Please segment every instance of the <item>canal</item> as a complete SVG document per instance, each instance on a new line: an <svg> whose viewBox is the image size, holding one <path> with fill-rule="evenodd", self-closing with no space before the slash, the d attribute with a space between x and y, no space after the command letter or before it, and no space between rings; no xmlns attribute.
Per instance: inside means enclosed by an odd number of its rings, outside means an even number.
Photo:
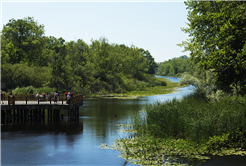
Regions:
<svg viewBox="0 0 246 166"><path fill-rule="evenodd" d="M79 123L68 123L66 117L64 117L64 121L53 123L46 121L43 123L37 123L33 122L10 125L1 125L1 165L124 165L128 166L133 164L127 163L126 164L124 159L118 157L118 152L114 150L110 150L100 149L99 147L103 142L109 145L113 143L115 139L125 137L127 133L124 133L117 130L121 128L115 124L125 124L130 123L131 116L134 112L142 110L145 104L152 103L158 101L165 101L170 100L175 97L179 99L187 94L192 93L192 87L185 87L183 88L179 88L177 92L171 94L151 96L144 97L137 99L84 98L84 105L80 109L80 114ZM174 82L178 82L177 78L168 77ZM211 163L215 162L215 163L221 160L216 159L211 161ZM238 164L246 162L245 158ZM238 161L239 159L231 158L230 161L234 160Z"/></svg>

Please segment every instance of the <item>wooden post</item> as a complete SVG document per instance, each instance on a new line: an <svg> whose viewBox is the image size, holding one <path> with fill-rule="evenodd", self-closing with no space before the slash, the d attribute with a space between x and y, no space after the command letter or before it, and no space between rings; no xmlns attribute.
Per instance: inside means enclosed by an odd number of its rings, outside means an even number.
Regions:
<svg viewBox="0 0 246 166"><path fill-rule="evenodd" d="M8 104L10 108L10 96L8 96Z"/></svg>
<svg viewBox="0 0 246 166"><path fill-rule="evenodd" d="M4 92L4 96L3 100L5 100L5 94Z"/></svg>
<svg viewBox="0 0 246 166"><path fill-rule="evenodd" d="M42 113L43 120L43 124L45 120L45 109L43 109L43 115Z"/></svg>
<svg viewBox="0 0 246 166"><path fill-rule="evenodd" d="M50 96L50 106L51 104L51 94Z"/></svg>
<svg viewBox="0 0 246 166"><path fill-rule="evenodd" d="M23 110L22 109L20 110L21 122L23 122Z"/></svg>
<svg viewBox="0 0 246 166"><path fill-rule="evenodd" d="M26 106L27 104L27 98L28 94L26 94Z"/></svg>
<svg viewBox="0 0 246 166"><path fill-rule="evenodd" d="M15 105L15 96L13 96L13 105Z"/></svg>
<svg viewBox="0 0 246 166"><path fill-rule="evenodd" d="M15 115L16 117L15 113L15 109L13 109L13 123L15 123L15 117L16 119Z"/></svg>
<svg viewBox="0 0 246 166"><path fill-rule="evenodd" d="M63 95L62 97L62 106L63 104Z"/></svg>
<svg viewBox="0 0 246 166"><path fill-rule="evenodd" d="M39 104L39 94L38 96L38 106Z"/></svg>
<svg viewBox="0 0 246 166"><path fill-rule="evenodd" d="M31 108L30 113L30 120L32 123L33 119L33 110Z"/></svg>
<svg viewBox="0 0 246 166"><path fill-rule="evenodd" d="M69 112L70 114L69 107L71 106L68 106L68 123L70 120L70 115Z"/></svg>

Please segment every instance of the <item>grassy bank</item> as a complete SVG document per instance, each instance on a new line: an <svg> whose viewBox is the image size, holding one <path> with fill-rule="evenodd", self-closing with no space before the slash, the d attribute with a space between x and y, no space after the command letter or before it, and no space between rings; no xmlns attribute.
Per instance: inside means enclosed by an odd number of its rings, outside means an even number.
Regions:
<svg viewBox="0 0 246 166"><path fill-rule="evenodd" d="M134 131L134 138L123 139L119 139L113 147L113 149L119 150L123 158L132 163L141 165L170 164L175 164L179 165L186 164L190 165L196 163L204 162L212 155L242 155L242 156L246 155L246 106L245 108L246 99L242 97L238 98L229 97L215 103L208 102L208 101L195 94L193 94L186 97L181 101L175 100L175 99L166 103L156 103L151 105L147 105L145 112L139 112L133 119L131 129L130 131Z"/></svg>
<svg viewBox="0 0 246 166"><path fill-rule="evenodd" d="M112 93L107 91L103 89L98 92L91 92L91 91L84 88L74 88L70 90L66 90L68 91L76 93L84 93L84 97L100 97L121 98L137 98L143 96L147 96L163 94L169 94L174 92L177 88L181 86L180 83L176 83L172 82L168 79L164 78L155 78L155 80L147 82L133 80L128 83L127 87L128 91L124 91L120 93ZM37 88L30 86L28 87L23 87L21 88L17 87L16 89L12 90L13 94L27 94L25 93L32 94L43 93L47 92L52 93L57 89L48 87ZM60 89L62 90L59 90L61 94L65 93L67 91L64 89ZM8 92L4 92L2 93L7 93L8 95Z"/></svg>
<svg viewBox="0 0 246 166"><path fill-rule="evenodd" d="M120 93L112 93L96 95L94 96L98 97L103 97L122 98L137 98L143 96L150 96L157 95L174 93L177 89L177 88L182 87L180 84L180 83L170 81L169 79L165 78L157 78L155 79L159 82L156 85L152 84L148 84L148 83L144 85L143 84L139 86L140 85L135 85L138 87L134 90L128 91L124 93L118 94Z"/></svg>

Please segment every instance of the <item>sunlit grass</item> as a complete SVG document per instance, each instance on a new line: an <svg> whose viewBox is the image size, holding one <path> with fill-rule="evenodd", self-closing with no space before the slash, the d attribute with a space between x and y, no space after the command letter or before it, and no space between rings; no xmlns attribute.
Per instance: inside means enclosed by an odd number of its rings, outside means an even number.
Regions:
<svg viewBox="0 0 246 166"><path fill-rule="evenodd" d="M146 90L138 91L131 91L124 94L124 95L135 96L150 96L155 95L168 94L172 93L176 91L178 87L181 87L180 83L173 83L169 82L171 83L167 83L167 86L159 86L151 87L147 87Z"/></svg>

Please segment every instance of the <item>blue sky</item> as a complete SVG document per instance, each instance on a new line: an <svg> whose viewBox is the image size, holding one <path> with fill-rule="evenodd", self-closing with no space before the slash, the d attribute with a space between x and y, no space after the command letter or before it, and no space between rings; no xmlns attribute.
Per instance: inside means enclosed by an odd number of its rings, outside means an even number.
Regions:
<svg viewBox="0 0 246 166"><path fill-rule="evenodd" d="M187 11L183 1L172 1L158 0L154 2L150 1L115 1L85 1L81 0L73 1L34 1L35 0L20 1L2 0L1 29L11 18L18 19L22 19L29 16L34 17L34 19L45 26L45 35L48 36L62 37L67 41L81 39L90 44L91 39L97 40L101 37L106 37L110 43L124 44L128 46L134 45L139 48L142 48L149 51L154 58L156 62L162 62L169 59L183 55L189 55L189 52L182 52L183 49L176 45L187 39L188 35L181 31L180 27L187 27Z"/></svg>

